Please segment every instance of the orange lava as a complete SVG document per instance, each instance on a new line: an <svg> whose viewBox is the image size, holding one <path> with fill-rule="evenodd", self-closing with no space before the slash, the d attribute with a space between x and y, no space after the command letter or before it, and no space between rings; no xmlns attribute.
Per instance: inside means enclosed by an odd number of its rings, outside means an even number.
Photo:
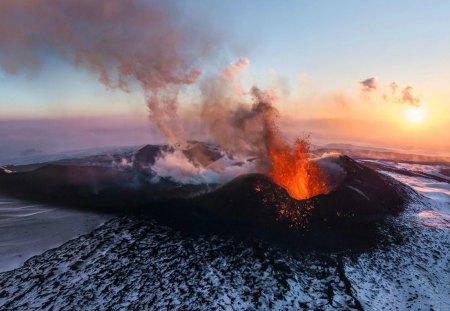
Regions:
<svg viewBox="0 0 450 311"><path fill-rule="evenodd" d="M308 156L309 150L309 146L307 142L303 140L297 139L294 148L284 143L274 146L268 145L268 152L271 162L271 170L270 174L274 182L286 189L290 196L298 200L309 198L319 194L328 192L328 186L326 178L318 165L310 160Z"/></svg>

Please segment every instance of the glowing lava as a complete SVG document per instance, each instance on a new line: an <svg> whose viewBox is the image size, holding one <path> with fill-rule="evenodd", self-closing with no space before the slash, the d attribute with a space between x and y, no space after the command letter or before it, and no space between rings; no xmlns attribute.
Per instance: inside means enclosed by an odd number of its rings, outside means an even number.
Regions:
<svg viewBox="0 0 450 311"><path fill-rule="evenodd" d="M286 144L281 144L277 146L269 146L268 151L272 166L270 174L274 182L286 189L290 196L296 199L306 199L322 193L328 193L328 184L325 176L318 165L310 160L308 156L309 150L309 146L307 142L303 140L297 139L294 148Z"/></svg>

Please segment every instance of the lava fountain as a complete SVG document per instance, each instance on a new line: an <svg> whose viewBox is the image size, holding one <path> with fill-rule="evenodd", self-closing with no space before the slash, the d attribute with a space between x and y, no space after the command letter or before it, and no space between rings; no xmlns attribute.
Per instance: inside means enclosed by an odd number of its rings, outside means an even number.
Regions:
<svg viewBox="0 0 450 311"><path fill-rule="evenodd" d="M277 109L274 104L277 98L274 90L262 90L254 86L250 93L253 100L253 104L250 108L244 107L238 107L240 109L228 111L226 115L232 120L231 125L227 128L231 128L235 133L231 136L245 138L247 144L253 147L256 155L263 159L263 164L262 172L270 176L274 182L285 189L291 197L298 200L307 199L316 195L329 192L330 188L327 176L318 164L310 159L310 144L305 140L297 139L293 147L286 141L279 129L277 124L279 114ZM256 146L264 146L260 150Z"/></svg>
<svg viewBox="0 0 450 311"><path fill-rule="evenodd" d="M310 148L308 142L304 140L297 139L294 146L292 147L285 143L273 144L268 144L268 153L271 163L271 169L270 174L274 182L286 190L290 196L298 200L309 198L329 191L328 183L325 175L319 166L314 162L310 160L309 155Z"/></svg>

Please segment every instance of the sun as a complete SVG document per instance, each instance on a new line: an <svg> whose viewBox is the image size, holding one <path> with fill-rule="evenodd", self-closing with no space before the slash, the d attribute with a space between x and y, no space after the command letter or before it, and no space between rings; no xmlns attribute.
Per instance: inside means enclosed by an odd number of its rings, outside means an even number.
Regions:
<svg viewBox="0 0 450 311"><path fill-rule="evenodd" d="M422 107L409 107L405 112L405 119L410 123L421 123L425 120L426 116L426 112L424 108Z"/></svg>

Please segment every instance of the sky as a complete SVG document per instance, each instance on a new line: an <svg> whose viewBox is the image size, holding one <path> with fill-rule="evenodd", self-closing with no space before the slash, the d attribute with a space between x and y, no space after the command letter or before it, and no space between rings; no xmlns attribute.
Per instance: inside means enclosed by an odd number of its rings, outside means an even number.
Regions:
<svg viewBox="0 0 450 311"><path fill-rule="evenodd" d="M210 73L225 67L242 57L248 58L250 64L242 74L242 84L249 87L254 84L278 90L279 100L277 104L282 116L289 120L341 120L348 120L348 124L366 120L368 125L355 132L355 126L348 126L336 140L374 143L384 145L450 151L450 89L447 85L450 81L450 21L448 17L450 1L220 1L185 1L171 1L170 5L178 15L195 21L197 26L209 31L214 46L205 61L199 65L202 71L199 79L206 79ZM130 93L106 86L98 81L98 77L85 67L75 66L56 53L44 50L40 70L23 69L13 74L0 69L0 120L44 120L90 118L124 118L137 122L148 122L148 109L141 91L132 85ZM182 90L180 100L187 108L195 103L196 84ZM321 138L328 133L318 127L297 129L303 131L320 132ZM374 78L375 88L366 88L359 82ZM403 100L403 92L409 85L413 101ZM394 81L397 86L395 96L390 85Z"/></svg>

